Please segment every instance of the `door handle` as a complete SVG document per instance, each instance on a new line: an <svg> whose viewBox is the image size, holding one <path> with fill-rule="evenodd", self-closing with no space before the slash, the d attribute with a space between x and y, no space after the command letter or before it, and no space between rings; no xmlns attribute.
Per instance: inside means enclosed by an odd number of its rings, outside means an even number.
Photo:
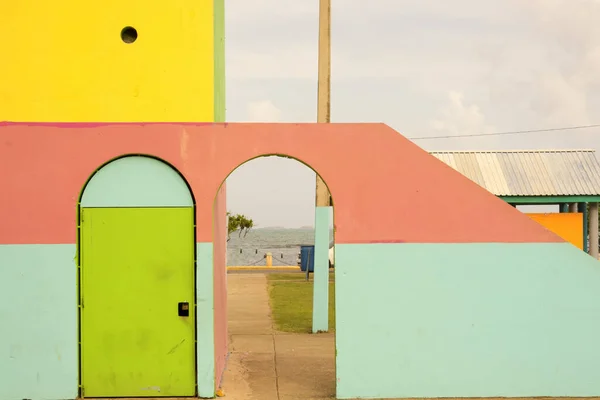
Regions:
<svg viewBox="0 0 600 400"><path fill-rule="evenodd" d="M179 302L178 305L178 316L183 317L189 317L189 303L187 302Z"/></svg>

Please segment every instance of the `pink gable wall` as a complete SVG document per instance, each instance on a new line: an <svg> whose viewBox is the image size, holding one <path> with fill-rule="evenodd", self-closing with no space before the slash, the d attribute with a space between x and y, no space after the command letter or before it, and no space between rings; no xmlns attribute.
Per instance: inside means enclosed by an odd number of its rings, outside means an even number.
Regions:
<svg viewBox="0 0 600 400"><path fill-rule="evenodd" d="M44 124L6 123L0 127L0 186L6 195L0 196L0 221L4 222L0 234L0 243L76 243L76 202L82 186L95 169L110 159L126 154L145 154L157 156L174 165L187 179L195 195L197 208L197 242L213 241L212 218L214 196L226 176L240 164L257 156L275 154L292 156L308 164L321 175L330 188L336 208L336 243L408 242L426 243L495 242L561 242L560 238L450 168L383 124ZM494 205L494 214L488 211Z"/></svg>

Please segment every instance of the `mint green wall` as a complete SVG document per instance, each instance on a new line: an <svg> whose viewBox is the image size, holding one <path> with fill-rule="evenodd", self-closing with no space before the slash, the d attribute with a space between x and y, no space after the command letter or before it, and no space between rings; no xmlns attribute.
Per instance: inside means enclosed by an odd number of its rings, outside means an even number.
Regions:
<svg viewBox="0 0 600 400"><path fill-rule="evenodd" d="M339 398L457 397L600 396L600 263L568 243L554 244L491 244L341 244L336 246L336 308L337 394Z"/></svg>
<svg viewBox="0 0 600 400"><path fill-rule="evenodd" d="M147 207L158 206L169 207L193 206L193 200L188 187L180 175L166 163L150 157L138 156L127 156L113 161L101 168L90 180L85 188L81 201L81 207Z"/></svg>
<svg viewBox="0 0 600 400"><path fill-rule="evenodd" d="M196 272L197 314L197 355L198 393L200 397L210 398L214 397L215 391L215 369L214 326L214 309L213 264L213 243L196 243L196 260L197 268Z"/></svg>
<svg viewBox="0 0 600 400"><path fill-rule="evenodd" d="M2 263L0 276L0 400L20 400L24 399L39 400L74 399L78 396L78 337L75 245L0 245L0 259ZM212 266L213 248L212 243L197 243L197 340L198 384L200 396L212 397L214 393L213 273Z"/></svg>
<svg viewBox="0 0 600 400"><path fill-rule="evenodd" d="M332 207L316 207L315 212L315 231L314 276L313 305L312 331L315 333L320 331L324 332L328 331L329 295L329 236L330 216L332 212Z"/></svg>
<svg viewBox="0 0 600 400"><path fill-rule="evenodd" d="M23 400L75 399L78 394L78 345L76 268L75 259L76 245L31 245L0 245L0 400Z"/></svg>
<svg viewBox="0 0 600 400"><path fill-rule="evenodd" d="M600 396L600 370L596 367L600 354L600 263L569 244L402 244L336 245L337 371L338 397L441 397ZM77 306L75 245L0 245L0 350L0 400L35 400L72 399L77 396ZM213 243L197 243L198 382L200 396L207 397L214 395Z"/></svg>

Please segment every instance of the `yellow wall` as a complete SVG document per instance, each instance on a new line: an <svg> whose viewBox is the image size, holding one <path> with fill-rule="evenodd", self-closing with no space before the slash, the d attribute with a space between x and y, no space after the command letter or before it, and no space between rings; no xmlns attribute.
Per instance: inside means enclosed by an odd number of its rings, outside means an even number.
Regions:
<svg viewBox="0 0 600 400"><path fill-rule="evenodd" d="M0 121L27 122L208 122L214 120L214 47L213 0L170 0L166 1L122 0L85 1L77 0L19 0L1 2L0 10ZM126 44L121 39L121 30L127 26L132 26L138 30L138 38L134 43Z"/></svg>
<svg viewBox="0 0 600 400"><path fill-rule="evenodd" d="M583 213L552 213L538 214L532 213L527 215L531 218L570 243L583 250Z"/></svg>

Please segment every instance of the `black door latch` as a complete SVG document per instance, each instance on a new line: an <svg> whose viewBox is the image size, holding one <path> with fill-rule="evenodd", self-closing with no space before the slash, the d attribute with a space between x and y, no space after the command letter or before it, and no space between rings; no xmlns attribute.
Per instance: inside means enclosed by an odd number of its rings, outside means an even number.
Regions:
<svg viewBox="0 0 600 400"><path fill-rule="evenodd" d="M189 303L187 302L181 302L179 303L178 304L178 316L183 317L189 317Z"/></svg>

